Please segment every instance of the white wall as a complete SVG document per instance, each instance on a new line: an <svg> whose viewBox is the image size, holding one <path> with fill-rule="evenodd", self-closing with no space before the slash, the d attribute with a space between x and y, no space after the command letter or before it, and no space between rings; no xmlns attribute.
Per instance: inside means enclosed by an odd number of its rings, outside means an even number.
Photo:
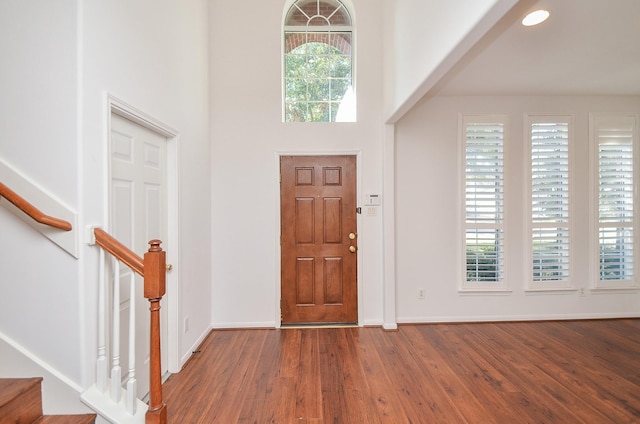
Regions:
<svg viewBox="0 0 640 424"><path fill-rule="evenodd" d="M67 0L44 2L32 0L10 0L0 3L0 40L4 64L0 69L0 129L0 157L78 213L79 260L73 258L0 207L0 335L9 339L77 387L86 387L95 378L96 324L97 248L85 245L85 225L107 225L106 204L106 92L111 94L178 130L177 169L180 256L170 258L178 275L178 287L174 287L178 324L189 315L191 330L176 337L174 349L180 360L188 357L193 347L207 332L211 324L210 253L210 182L208 110L208 2L204 0L89 1Z"/></svg>
<svg viewBox="0 0 640 424"><path fill-rule="evenodd" d="M595 293L588 290L591 284L589 246L591 235L589 229L588 112L625 112L640 113L640 97L483 97L436 97L423 100L396 125L397 306L399 322L574 318L640 316L640 296L638 292L608 293ZM524 291L527 263L524 258L526 202L520 195L524 190L526 150L523 138L524 113L543 113L570 114L574 116L575 143L574 172L574 260L573 275L576 287L585 287L585 297L575 292L561 294L528 294ZM458 117L460 113L508 113L506 172L506 229L509 233L508 260L508 283L512 292L508 294L460 294L458 290L462 264L460 249L461 227L460 160L458 156ZM423 301L417 298L418 287L426 289L426 297Z"/></svg>
<svg viewBox="0 0 640 424"><path fill-rule="evenodd" d="M78 165L76 112L77 108L77 0L46 2L34 0L8 0L0 3L0 42L2 58L0 69L0 158L46 191L73 208L78 207L77 170ZM78 261L4 209L0 208L0 333L26 348L73 381L79 382L81 377L80 324L78 310L80 303Z"/></svg>
<svg viewBox="0 0 640 424"><path fill-rule="evenodd" d="M393 49L387 60L393 63L390 73L390 88L385 105L385 117L394 122L420 100L437 81L515 4L518 0L429 0L396 0L394 9L390 12L394 15L393 28Z"/></svg>
<svg viewBox="0 0 640 424"><path fill-rule="evenodd" d="M33 360L23 351L17 349L11 344L0 338L0 357L3 359L0 362L0 374L1 378L16 378L39 377L44 378L41 385L43 414L74 414L91 413L93 411L79 401L78 387L62 376L51 372L51 368Z"/></svg>
<svg viewBox="0 0 640 424"><path fill-rule="evenodd" d="M0 74L2 115L0 119L3 132L0 142L2 157L20 170L27 170L32 179L47 186L60 198L67 203L75 203L77 199L74 165L77 161L75 113L77 96L76 43L76 24L77 0L65 0L44 3L36 0L7 0L0 3L0 32L2 43L2 64ZM67 163L72 166L59 168L58 163Z"/></svg>
<svg viewBox="0 0 640 424"><path fill-rule="evenodd" d="M177 287L167 287L177 299L178 313L170 318L178 326L179 334L174 348L183 362L210 327L210 181L208 111L208 45L207 18L208 2L204 0L143 0L132 2L127 0L85 1L82 12L82 152L83 162L80 170L83 198L81 215L87 225L107 225L105 180L107 159L105 153L107 115L105 93L110 94L177 130L179 134L177 144L179 238L177 246L164 246L170 253L166 261L174 265L173 273L178 273ZM86 373L92 376L94 351L91 342L95 339L94 332L97 248L86 246L85 251L84 277L87 285L85 317L87 324L85 332L88 341ZM191 329L184 334L182 322L188 315ZM167 308L169 300L164 299L162 306Z"/></svg>
<svg viewBox="0 0 640 424"><path fill-rule="evenodd" d="M360 154L358 181L360 205L364 192L381 193L382 79L381 75L382 0L353 0L356 29L356 78L358 101L358 122L333 124L311 123L282 123L281 82L281 30L285 1L250 0L241 2L229 1L212 3L210 14L211 101L213 196L213 250L212 255L213 277L213 322L215 326L279 326L277 303L279 299L279 187L277 174L279 153L356 152ZM358 219L361 324L380 324L382 319L382 257L381 210L376 217L360 215Z"/></svg>
<svg viewBox="0 0 640 424"><path fill-rule="evenodd" d="M80 227L106 224L106 108L105 93L112 94L178 130L179 257L170 258L179 277L177 322L189 317L191 331L179 335L176 350L183 360L212 324L219 327L278 326L279 268L279 220L278 153L359 153L359 195L382 192L383 119L412 103L447 55L461 40L498 18L513 4L513 0L487 0L463 7L459 2L396 1L393 9L382 0L355 0L358 123L335 124L285 124L281 122L281 23L285 1L127 0L38 2L33 0L6 0L0 6L3 65L0 69L0 124L0 156L79 212ZM526 295L518 278L510 282L513 293L503 296L460 295L450 271L456 267L459 226L454 212L458 204L457 116L459 112L505 112L511 116L512 134L519 134L524 112L575 113L577 128L584 128L588 111L639 111L638 98L442 97L423 100L396 125L396 155L397 313L400 321L616 316L638 313L638 294ZM97 249L83 245L77 261L0 207L0 331L81 387L94 377ZM360 323L383 323L383 259L382 212L374 216L361 215L358 219L359 247ZM394 12L397 39L384 62L396 60L398 64L384 82L387 88L398 86L383 114L382 73L385 13ZM460 9L471 12L455 19L456 28L442 28L437 24ZM513 184L522 184L521 166L514 161L509 169ZM584 210L586 188L580 188L576 210ZM589 275L578 265L576 277L585 286ZM514 139L515 157L523 158L521 139ZM426 300L415 299L419 286L427 290ZM585 177L586 165L578 160L577 176ZM522 204L514 201L511 214L522 214ZM587 254L581 246L575 256L584 263ZM577 216L577 225L584 225L585 216ZM513 262L518 266L522 275L523 259ZM434 208L433 198L443 206Z"/></svg>

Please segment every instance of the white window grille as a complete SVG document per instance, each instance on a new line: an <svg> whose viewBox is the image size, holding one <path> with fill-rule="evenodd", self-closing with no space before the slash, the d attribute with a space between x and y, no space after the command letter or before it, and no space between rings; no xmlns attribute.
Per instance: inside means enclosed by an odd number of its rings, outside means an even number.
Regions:
<svg viewBox="0 0 640 424"><path fill-rule="evenodd" d="M505 288L504 269L504 134L505 116L486 116L464 115L462 119L462 143L464 147L464 211L465 215L464 226L465 277L462 283L462 290L488 290Z"/></svg>
<svg viewBox="0 0 640 424"><path fill-rule="evenodd" d="M353 34L351 14L344 4L339 0L296 0L288 10L284 22L284 122L356 122L356 107L353 74Z"/></svg>
<svg viewBox="0 0 640 424"><path fill-rule="evenodd" d="M591 115L591 133L597 164L597 197L598 269L596 283L596 288L637 288L635 267L638 262L638 252L636 231L637 223L635 193L637 189L637 150L635 146L638 136L637 115L615 116Z"/></svg>
<svg viewBox="0 0 640 424"><path fill-rule="evenodd" d="M530 150L529 172L530 190L530 238L529 255L531 266L529 289L570 288L571 231L570 204L571 194L570 167L571 117L561 116L529 116L527 122Z"/></svg>

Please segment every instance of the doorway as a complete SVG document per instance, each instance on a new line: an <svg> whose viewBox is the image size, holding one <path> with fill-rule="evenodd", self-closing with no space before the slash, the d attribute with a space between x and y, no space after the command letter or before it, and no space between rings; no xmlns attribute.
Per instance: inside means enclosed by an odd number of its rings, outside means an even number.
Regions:
<svg viewBox="0 0 640 424"><path fill-rule="evenodd" d="M166 244L168 231L167 204L167 137L133 121L112 112L110 116L110 126L109 149L110 154L109 207L109 230L112 235L141 257L149 248L148 241L154 239L163 240L163 249L170 253ZM129 349L129 311L135 307L135 363L137 386L137 398L142 399L149 391L149 305L143 294L144 285L141 276L132 276L133 271L127 267L120 267L117 279L122 287L118 301L120 305L120 345L126 353ZM167 350L167 308L162 307L161 312L161 335L163 358ZM134 293L125 288L132 277L136 279ZM128 369L129 357L121 357L123 369ZM167 360L162 360L162 374L168 371Z"/></svg>
<svg viewBox="0 0 640 424"><path fill-rule="evenodd" d="M281 258L281 324L286 325L315 324L356 324L358 319L357 278L356 160L356 156L351 155L333 156L280 156Z"/></svg>

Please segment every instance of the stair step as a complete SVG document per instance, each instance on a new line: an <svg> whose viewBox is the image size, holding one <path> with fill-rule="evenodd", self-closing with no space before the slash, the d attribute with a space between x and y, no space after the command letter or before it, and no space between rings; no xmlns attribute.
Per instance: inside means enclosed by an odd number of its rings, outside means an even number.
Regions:
<svg viewBox="0 0 640 424"><path fill-rule="evenodd" d="M35 377L33 378L16 378L4 379L0 378L0 424L90 424L95 423L96 415L92 414L64 415L49 415L43 416L42 408L41 389L42 377Z"/></svg>
<svg viewBox="0 0 640 424"><path fill-rule="evenodd" d="M42 416L41 386L42 378L38 377L35 378L22 378L0 379L0 416L3 422L15 424L29 424L34 422L37 418Z"/></svg>
<svg viewBox="0 0 640 424"><path fill-rule="evenodd" d="M41 417L32 423L34 424L91 424L95 423L96 415L94 414L83 414L81 415L46 415Z"/></svg>

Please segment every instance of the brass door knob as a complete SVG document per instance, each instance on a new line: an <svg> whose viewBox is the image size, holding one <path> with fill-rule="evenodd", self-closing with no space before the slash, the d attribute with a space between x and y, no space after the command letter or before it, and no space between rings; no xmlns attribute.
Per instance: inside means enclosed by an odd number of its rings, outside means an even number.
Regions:
<svg viewBox="0 0 640 424"><path fill-rule="evenodd" d="M351 253L355 253L357 249L355 246L349 246L349 250Z"/></svg>
<svg viewBox="0 0 640 424"><path fill-rule="evenodd" d="M352 232L348 235L348 236L350 240L354 240L356 238L356 234Z"/></svg>

